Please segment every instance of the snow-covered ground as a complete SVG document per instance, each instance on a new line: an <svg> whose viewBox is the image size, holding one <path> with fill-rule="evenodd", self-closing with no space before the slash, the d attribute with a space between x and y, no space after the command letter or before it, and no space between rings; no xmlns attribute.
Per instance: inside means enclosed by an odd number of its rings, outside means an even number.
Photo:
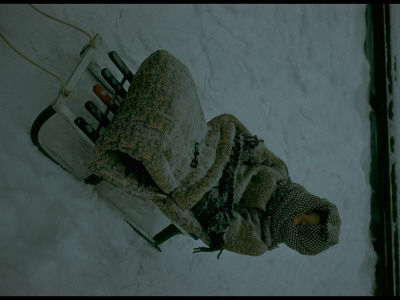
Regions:
<svg viewBox="0 0 400 300"><path fill-rule="evenodd" d="M43 156L31 142L29 133L33 120L57 95L60 85L54 78L25 61L0 40L0 74L2 91L0 101L0 295L372 295L374 287L374 268L376 257L369 236L371 190L369 185L370 155L370 138L368 93L369 67L363 48L366 35L365 4L343 5L213 4L139 4L37 4L38 9L83 29L91 34L100 33L110 47L116 50L133 72L152 51L160 49L169 51L187 66L195 81L202 106L207 120L222 113L230 113L238 117L253 133L262 138L270 149L287 163L293 181L303 184L310 192L330 200L338 206L342 220L340 243L315 257L302 256L284 245L259 257L243 256L225 251L217 261L215 253L191 254L194 247L202 246L201 242L179 235L161 245L161 253L152 248L128 226L107 200L113 197L112 191L86 185ZM25 4L0 4L0 31L21 52L66 81L79 61L79 52L88 41L86 36L71 28L44 17ZM153 234L168 224L167 220L150 206L132 203L138 207L139 218ZM61 156L68 156L71 149L63 144L58 149Z"/></svg>

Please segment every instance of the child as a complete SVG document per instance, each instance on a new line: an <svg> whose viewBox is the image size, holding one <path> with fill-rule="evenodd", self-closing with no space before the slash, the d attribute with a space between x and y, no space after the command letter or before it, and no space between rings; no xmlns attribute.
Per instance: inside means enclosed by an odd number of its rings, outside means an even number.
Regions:
<svg viewBox="0 0 400 300"><path fill-rule="evenodd" d="M302 186L291 181L286 164L274 154L235 117L229 114L222 114L205 123L194 82L188 69L178 60L168 52L159 50L150 55L141 65L134 76L126 96L111 122L96 143L94 159L87 164L94 174L140 199L153 201L165 215L191 235L200 238L208 247L197 248L194 252L226 250L245 255L260 255L283 243L302 254L315 255L339 242L340 220L336 206L328 201L308 193Z"/></svg>

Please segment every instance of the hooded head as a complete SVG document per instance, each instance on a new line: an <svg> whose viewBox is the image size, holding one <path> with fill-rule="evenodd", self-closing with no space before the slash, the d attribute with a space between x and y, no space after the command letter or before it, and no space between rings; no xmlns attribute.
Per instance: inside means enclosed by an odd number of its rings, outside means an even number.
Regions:
<svg viewBox="0 0 400 300"><path fill-rule="evenodd" d="M268 242L271 249L275 248L280 243L284 243L289 247L304 255L316 255L338 243L340 230L341 221L338 212L337 207L326 199L320 198L306 191L304 187L298 184L292 182L290 180L280 183L273 197L268 204L265 221L264 228L270 234L271 238ZM320 218L320 223L313 225L300 225L296 226L294 223L294 217L310 210L318 211Z"/></svg>

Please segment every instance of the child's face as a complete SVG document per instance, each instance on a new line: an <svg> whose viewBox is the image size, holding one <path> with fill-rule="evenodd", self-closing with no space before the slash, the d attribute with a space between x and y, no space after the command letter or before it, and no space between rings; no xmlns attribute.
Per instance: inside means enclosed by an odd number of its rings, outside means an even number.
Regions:
<svg viewBox="0 0 400 300"><path fill-rule="evenodd" d="M320 215L317 213L313 211L307 211L303 213L294 217L294 224L295 226L302 225L312 225L319 224L320 222Z"/></svg>

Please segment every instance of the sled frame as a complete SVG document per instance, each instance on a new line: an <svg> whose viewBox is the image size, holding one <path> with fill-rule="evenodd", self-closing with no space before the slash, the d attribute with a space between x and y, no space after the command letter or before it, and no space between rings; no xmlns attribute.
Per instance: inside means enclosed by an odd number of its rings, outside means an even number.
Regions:
<svg viewBox="0 0 400 300"><path fill-rule="evenodd" d="M50 118L56 114L60 115L91 147L95 142L82 127L78 126L76 121L78 117L65 105L70 100L71 94L67 91L73 91L83 74L87 71L90 64L92 69L90 71L95 78L102 83L112 95L113 100L123 100L119 94L118 87L112 86L106 79L99 76L95 76L94 73L101 74L101 68L94 58L95 52L102 51L110 58L111 50L104 41L100 34L96 34L93 41L89 44L84 46L80 53L81 59L70 76L64 88L60 90L56 99L37 116L32 125L30 134L33 144L39 148L40 152L65 170L70 173L63 165L54 158L44 149L39 141L39 133L40 129ZM176 235L183 234L195 239L197 238L189 234L178 225L172 223L153 236L146 233L141 227L129 220L124 218L134 231L156 249L161 252L159 245ZM121 60L123 67L117 65L123 76L122 80L117 83L122 87L125 82L133 77L132 73ZM83 181L87 184L96 185L103 180L97 176L92 174ZM158 197L166 198L166 194L157 194ZM95 131L99 131L100 125ZM107 109L106 114L111 110Z"/></svg>

